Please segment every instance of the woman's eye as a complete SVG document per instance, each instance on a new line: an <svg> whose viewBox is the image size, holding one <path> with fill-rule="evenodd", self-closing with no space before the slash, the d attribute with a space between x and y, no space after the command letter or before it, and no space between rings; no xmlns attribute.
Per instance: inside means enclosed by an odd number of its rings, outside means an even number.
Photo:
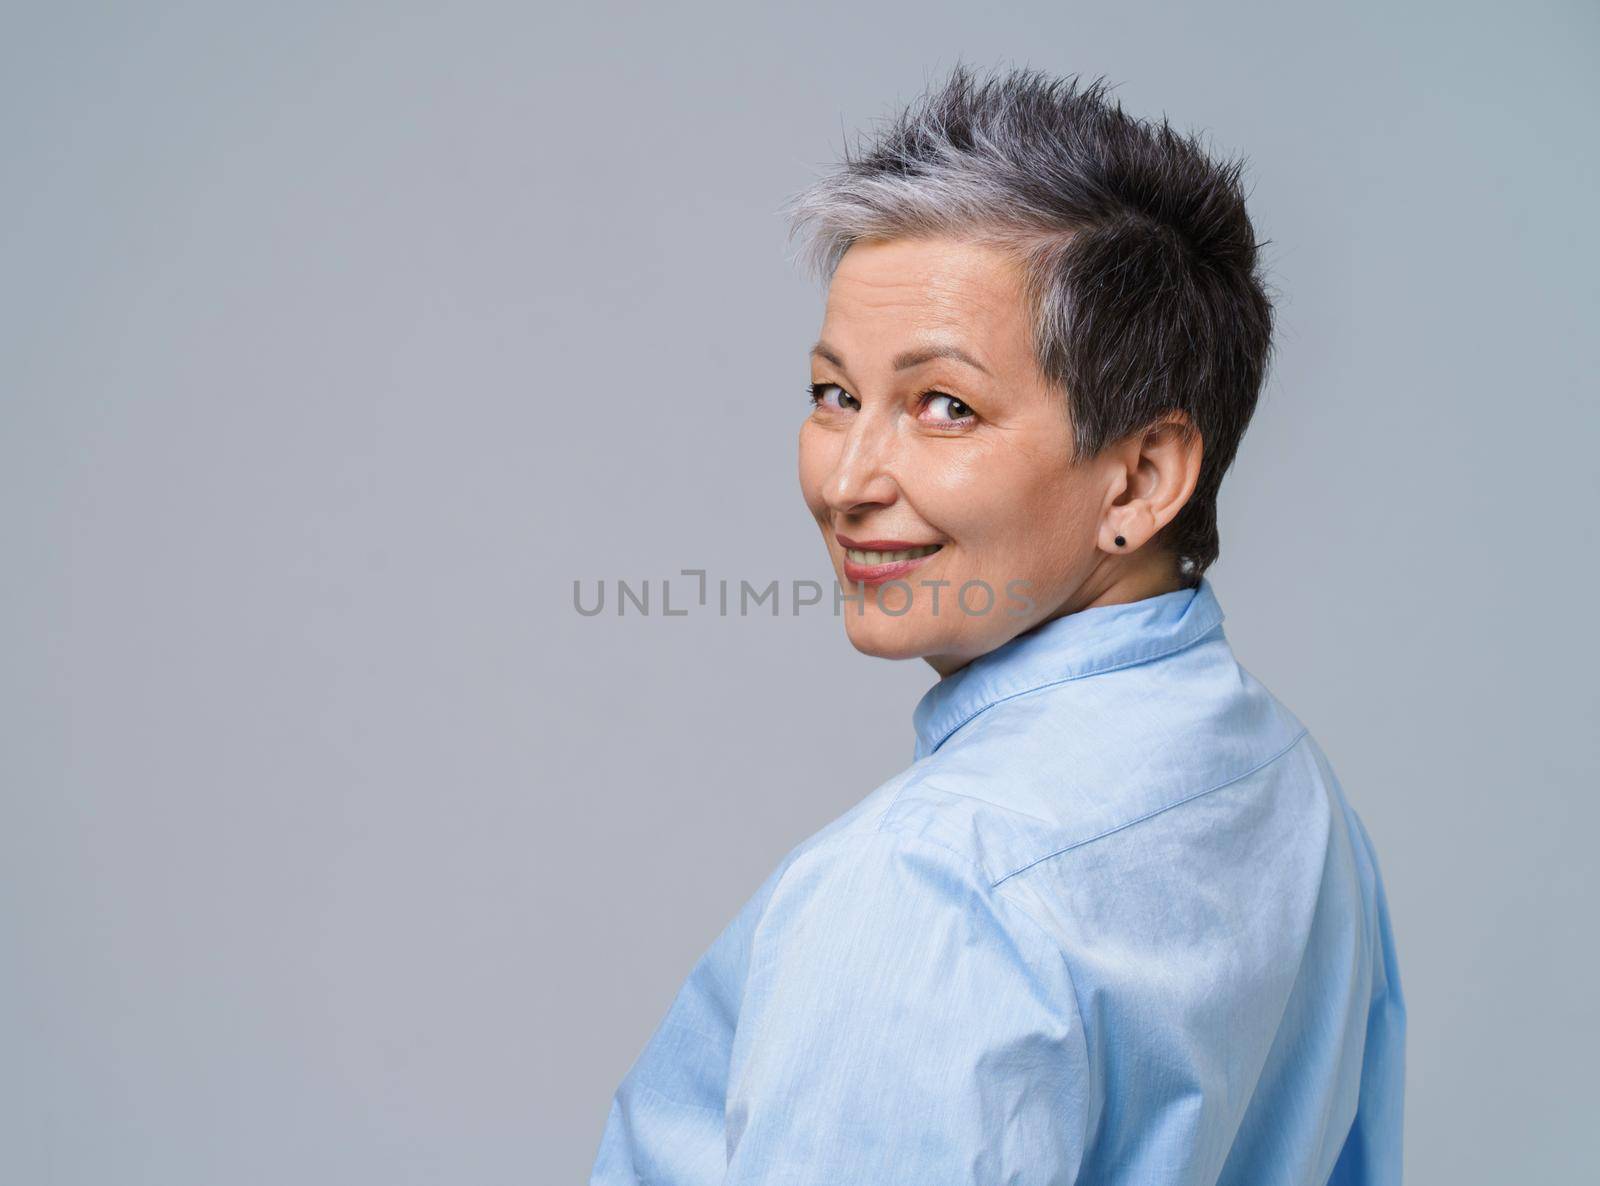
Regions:
<svg viewBox="0 0 1600 1186"><path fill-rule="evenodd" d="M929 418L936 421L953 422L964 420L974 415L973 410L955 397L940 393L931 393L924 406L933 413Z"/></svg>
<svg viewBox="0 0 1600 1186"><path fill-rule="evenodd" d="M859 408L859 401L836 384L828 383L810 383L806 389L814 407L836 410L854 410Z"/></svg>

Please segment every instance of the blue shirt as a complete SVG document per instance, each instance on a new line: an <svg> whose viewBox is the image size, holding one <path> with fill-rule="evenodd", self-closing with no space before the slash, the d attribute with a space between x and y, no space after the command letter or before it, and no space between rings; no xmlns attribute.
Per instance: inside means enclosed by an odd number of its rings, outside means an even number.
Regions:
<svg viewBox="0 0 1600 1186"><path fill-rule="evenodd" d="M614 1095L590 1181L597 1186L1006 1186L1389 1183L1400 1182L1405 1010L1382 881L1371 840L1307 728L1234 658L1209 578L1198 585L1131 603L1095 607L1044 623L936 683L916 706L914 763L789 853L700 960Z"/></svg>

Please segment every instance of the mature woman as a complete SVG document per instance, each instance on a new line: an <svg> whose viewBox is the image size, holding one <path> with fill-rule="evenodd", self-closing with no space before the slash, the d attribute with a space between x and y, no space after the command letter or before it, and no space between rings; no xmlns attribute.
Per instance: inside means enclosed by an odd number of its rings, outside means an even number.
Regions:
<svg viewBox="0 0 1600 1186"><path fill-rule="evenodd" d="M892 1186L1398 1182L1406 1012L1374 847L1308 729L1233 657L1207 567L1218 557L1217 490L1252 413L1269 356L1272 320L1236 164L1217 163L1191 138L1124 114L1103 89L1020 70L979 81L959 65L947 82L900 114L868 150L801 195L793 212L829 289L800 441L800 484L846 592L843 614L852 644L872 656L925 658L941 677L914 708L915 762L791 852L703 957L615 1095L591 1182L659 1186Z"/></svg>

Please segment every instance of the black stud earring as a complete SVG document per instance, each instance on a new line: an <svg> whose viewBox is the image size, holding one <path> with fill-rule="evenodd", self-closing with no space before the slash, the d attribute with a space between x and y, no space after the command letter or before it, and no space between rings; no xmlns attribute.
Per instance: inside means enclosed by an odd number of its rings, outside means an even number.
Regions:
<svg viewBox="0 0 1600 1186"><path fill-rule="evenodd" d="M1126 542L1124 537L1120 534L1115 537L1115 542L1116 546L1120 547L1124 546Z"/></svg>

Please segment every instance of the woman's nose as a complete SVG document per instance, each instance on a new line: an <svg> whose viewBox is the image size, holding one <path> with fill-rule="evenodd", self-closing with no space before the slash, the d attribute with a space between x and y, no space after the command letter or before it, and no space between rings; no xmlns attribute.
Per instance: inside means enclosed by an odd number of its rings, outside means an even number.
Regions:
<svg viewBox="0 0 1600 1186"><path fill-rule="evenodd" d="M825 496L830 508L839 514L893 503L899 489L892 475L893 446L892 433L887 426L877 424L863 416L858 418L846 436L835 466L826 483Z"/></svg>

